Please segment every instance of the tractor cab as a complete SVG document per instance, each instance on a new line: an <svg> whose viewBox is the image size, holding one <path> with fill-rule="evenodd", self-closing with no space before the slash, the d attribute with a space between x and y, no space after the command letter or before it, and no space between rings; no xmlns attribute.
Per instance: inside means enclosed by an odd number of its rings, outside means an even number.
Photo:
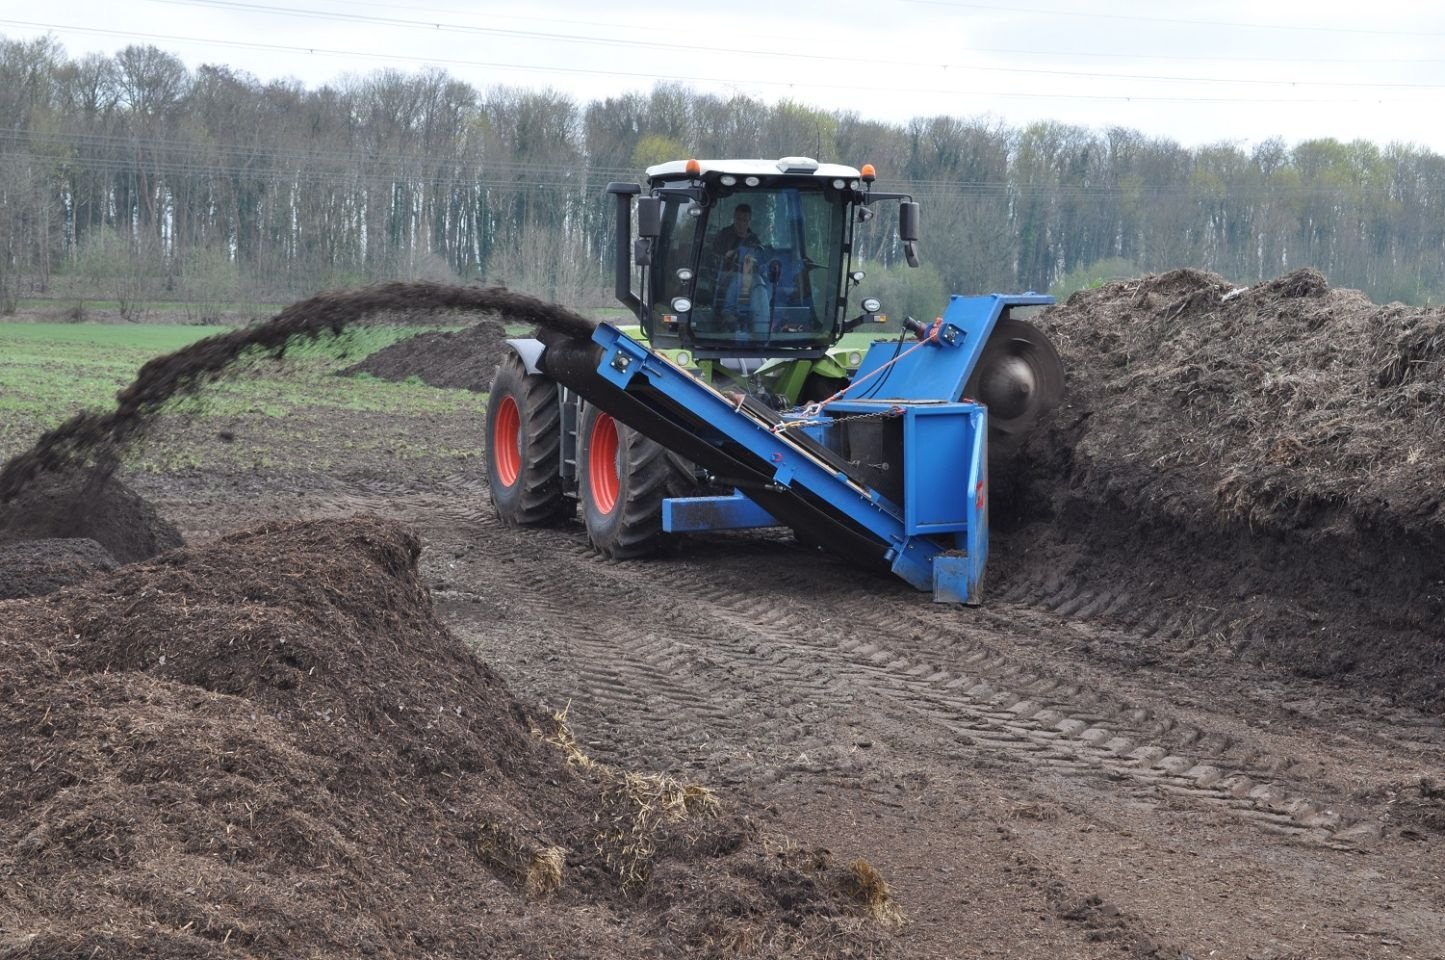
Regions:
<svg viewBox="0 0 1445 960"><path fill-rule="evenodd" d="M755 357L820 358L854 323L847 319L853 225L871 215L865 205L886 195L871 194L872 171L798 157L779 160L678 161L648 168L649 194L637 198L637 239L629 251L631 199L642 190L634 184L611 184L608 191L618 195L618 298L635 312L646 338L658 349L685 348L699 359ZM632 265L642 268L639 292L632 291ZM916 204L904 203L913 208L911 222L916 225Z"/></svg>

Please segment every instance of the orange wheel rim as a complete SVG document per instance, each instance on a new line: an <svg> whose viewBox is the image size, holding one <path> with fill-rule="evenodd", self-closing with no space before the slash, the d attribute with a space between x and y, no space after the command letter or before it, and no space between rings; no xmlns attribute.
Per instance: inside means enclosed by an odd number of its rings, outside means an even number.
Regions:
<svg viewBox="0 0 1445 960"><path fill-rule="evenodd" d="M600 412L595 422L589 447L588 470L592 500L600 513L610 514L616 504L619 493L619 476L617 466L619 447L619 438L615 420L609 415Z"/></svg>
<svg viewBox="0 0 1445 960"><path fill-rule="evenodd" d="M511 487L516 483L521 473L521 424L520 411L513 397L507 396L501 399L494 422L493 451L499 480L505 487Z"/></svg>

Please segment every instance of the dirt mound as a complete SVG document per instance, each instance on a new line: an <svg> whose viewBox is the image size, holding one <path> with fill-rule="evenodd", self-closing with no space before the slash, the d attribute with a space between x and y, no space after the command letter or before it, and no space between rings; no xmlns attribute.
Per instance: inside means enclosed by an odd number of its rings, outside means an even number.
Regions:
<svg viewBox="0 0 1445 960"><path fill-rule="evenodd" d="M1445 310L1375 305L1355 290L1333 290L1316 270L1304 270L1243 289L1214 274L1181 270L1080 292L1039 319L1061 350L1068 374L1068 400L1026 450L1021 475L1030 478L1010 496L1027 520L994 555L1008 564L1052 565L1060 581L1074 579L1170 604L1186 596L1214 613L1206 619L1238 650L1250 649L1310 675L1362 677L1421 702L1445 705L1445 462Z"/></svg>
<svg viewBox="0 0 1445 960"><path fill-rule="evenodd" d="M395 524L364 518L263 528L164 556L39 600L6 602L0 629L0 877L0 952L45 956L504 956L613 957L735 954L742 956L877 956L887 953L888 934L867 916L868 872L784 846L765 846L754 824L719 811L711 793L663 778L623 774L591 764L561 724L529 713L436 619L416 574L419 541Z"/></svg>
<svg viewBox="0 0 1445 960"><path fill-rule="evenodd" d="M0 504L0 544L56 538L87 538L96 542L121 563L137 562L182 545L183 539L174 525L159 516L153 506L116 478L91 471L71 470L47 474L21 490L16 498ZM0 560L0 576L9 568Z"/></svg>
<svg viewBox="0 0 1445 960"><path fill-rule="evenodd" d="M83 412L43 435L33 448L9 460L0 470L0 502L11 500L39 473L58 471L75 464L92 465L103 473L113 469L126 446L144 436L157 414L176 398L190 395L234 370L239 361L259 353L279 357L295 344L341 334L348 326L380 315L417 317L440 311L495 312L514 322L533 324L558 337L590 337L594 323L568 309L500 288L475 288L419 282L397 283L326 294L293 304L265 323L211 337L146 363L132 384L118 394L116 409L109 413Z"/></svg>
<svg viewBox="0 0 1445 960"><path fill-rule="evenodd" d="M64 538L35 540L0 546L0 600L44 595L65 586L80 582L98 573L114 570L117 566L115 559L106 549L94 540L86 538Z"/></svg>
<svg viewBox="0 0 1445 960"><path fill-rule="evenodd" d="M1319 273L1307 269L1240 291L1220 277L1186 270L1076 294L1046 321L1068 350L1070 386L1076 406L1087 406L1091 418L1084 452L1133 443L1159 464L1138 492L1183 515L1246 521L1256 530L1310 536L1408 517L1410 527L1435 533L1445 531L1445 504L1435 482L1445 464L1445 386L1445 310L1374 305L1355 290L1331 290Z"/></svg>
<svg viewBox="0 0 1445 960"><path fill-rule="evenodd" d="M391 345L369 356L363 361L341 371L345 375L364 373L390 381L400 381L415 376L431 386L487 392L494 370L507 348L504 343L506 332L502 324L495 320L484 320L460 331L422 333Z"/></svg>

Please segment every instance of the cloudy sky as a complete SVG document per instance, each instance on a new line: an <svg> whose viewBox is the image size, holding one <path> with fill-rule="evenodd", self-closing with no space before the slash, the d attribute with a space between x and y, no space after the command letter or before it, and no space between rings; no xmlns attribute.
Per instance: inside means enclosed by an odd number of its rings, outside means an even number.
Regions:
<svg viewBox="0 0 1445 960"><path fill-rule="evenodd" d="M222 63L265 80L290 77L312 86L381 69L441 68L479 88L504 85L560 90L583 102L670 81L722 96L737 92L770 102L785 98L830 110L851 110L866 118L902 123L915 116L986 117L1012 127L1047 119L1098 129L1121 125L1192 146L1226 141L1245 147L1274 136L1292 143L1313 137L1411 142L1445 154L1445 5L1405 1L1209 0L1187 4L1137 0L909 0L688 3L456 0L113 0L0 0L0 34L15 40L52 34L72 56L92 51L110 54L129 44L154 44L190 64Z"/></svg>

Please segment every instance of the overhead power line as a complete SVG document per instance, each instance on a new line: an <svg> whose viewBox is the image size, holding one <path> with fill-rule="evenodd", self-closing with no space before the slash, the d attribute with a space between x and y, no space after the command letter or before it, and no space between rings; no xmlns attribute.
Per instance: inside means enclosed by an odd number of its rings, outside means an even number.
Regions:
<svg viewBox="0 0 1445 960"><path fill-rule="evenodd" d="M915 5L993 11L1036 16L1047 16L1191 26L1212 26L1233 29L1252 29L1297 32L1398 36L1415 38L1445 36L1445 33L1414 30L1388 30L1365 26L1331 27L1305 23L1268 23L1123 14L1092 11L1021 7L969 2L965 0L901 0ZM1372 9L1367 3L1351 6L1367 17Z"/></svg>
<svg viewBox="0 0 1445 960"><path fill-rule="evenodd" d="M1207 53L1185 54L1166 54L1142 50L1132 50L1126 53L1084 49L1059 50L1032 46L1024 48L1004 47L984 47L969 45L966 51L971 55L1000 55L1050 58L1118 59L1197 63L1303 64L1396 65L1445 64L1445 57L1422 58L1300 57L1259 55L1239 56L1223 56ZM471 11L465 9L426 7L413 4L378 2L374 0L332 0L350 8L362 7L387 10L402 10L409 14L434 13L465 17L474 12L490 21L504 20L567 25L573 27L597 27L634 30L651 29L655 24L620 22L614 19L605 21L541 16L535 13L507 14L488 9L479 13L474 5ZM869 57L869 63L915 67L918 61L893 61ZM852 64L857 62L857 56L831 58ZM793 59L799 56L790 52L786 55ZM824 58L819 55L806 55L815 58Z"/></svg>
<svg viewBox="0 0 1445 960"><path fill-rule="evenodd" d="M566 66L390 54L361 51L88 27L70 24L0 19L0 25L166 42L273 51L306 55L407 62L420 65L481 67L555 74L605 76L654 81L670 81L793 89L799 86L872 93L895 93L901 96L917 96L916 86L892 89L875 84L844 84L819 81L811 78L803 82L761 79L739 81L736 77L668 74L651 71L606 70ZM931 93L964 97L990 96L998 98L1055 101L1083 101L1117 103L1185 103L1315 105L1379 104L1392 101L1373 96L1355 99L1245 96L1237 97L1196 97L1126 94L1044 93L929 87ZM1291 87L1308 86L1312 84L1279 81L1276 85ZM1111 75L1117 79L1148 79L1140 76ZM1445 85L1417 85L1436 89Z"/></svg>
<svg viewBox="0 0 1445 960"><path fill-rule="evenodd" d="M689 53L709 53L735 56L740 54L785 59L856 64L857 56L835 56L788 50L776 51L742 47L689 44L650 39L621 38L488 27L452 22L441 22L279 6L238 0L152 0L169 5L239 10L292 17L449 32L577 44L659 49ZM1096 72L1069 70L994 66L960 62L921 64L916 60L905 61L872 59L878 65L917 68L921 66L932 66L942 70L962 70L980 72L1116 80L1298 87L1305 86L1332 87L1445 89L1445 84L1425 83L1383 83L1324 80L1275 79Z"/></svg>

